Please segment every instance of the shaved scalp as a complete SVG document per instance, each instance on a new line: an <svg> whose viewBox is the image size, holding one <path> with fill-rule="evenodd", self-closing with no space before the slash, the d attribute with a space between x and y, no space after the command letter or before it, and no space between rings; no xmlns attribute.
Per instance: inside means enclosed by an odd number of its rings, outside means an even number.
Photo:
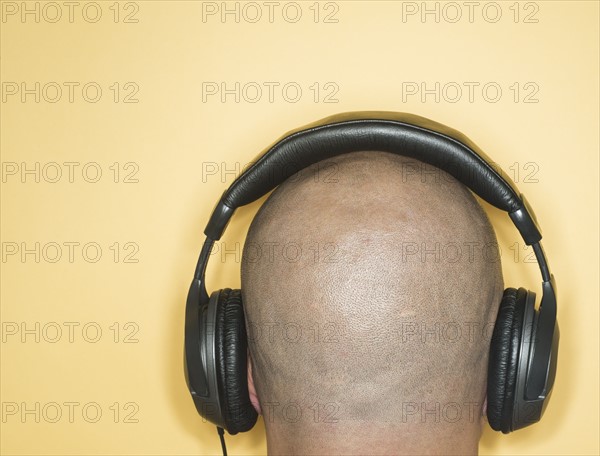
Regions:
<svg viewBox="0 0 600 456"><path fill-rule="evenodd" d="M486 382L489 345L503 286L497 241L489 220L471 192L447 173L416 160L385 152L353 152L317 163L291 177L271 194L252 222L244 248L242 264L242 288L254 382L265 423L270 454L464 454L477 452Z"/></svg>

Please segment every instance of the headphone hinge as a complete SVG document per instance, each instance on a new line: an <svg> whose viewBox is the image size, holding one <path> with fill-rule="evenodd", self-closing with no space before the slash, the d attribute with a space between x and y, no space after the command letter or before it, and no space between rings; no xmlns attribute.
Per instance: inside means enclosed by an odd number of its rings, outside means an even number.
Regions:
<svg viewBox="0 0 600 456"><path fill-rule="evenodd" d="M204 233L207 237L214 241L219 240L221 237L232 216L235 209L228 206L224 203L222 197L215 207L207 224Z"/></svg>
<svg viewBox="0 0 600 456"><path fill-rule="evenodd" d="M520 196L523 203L521 207L517 210L508 214L521 234L526 244L531 245L538 243L542 238L541 230L538 223L534 212L524 195L522 193Z"/></svg>

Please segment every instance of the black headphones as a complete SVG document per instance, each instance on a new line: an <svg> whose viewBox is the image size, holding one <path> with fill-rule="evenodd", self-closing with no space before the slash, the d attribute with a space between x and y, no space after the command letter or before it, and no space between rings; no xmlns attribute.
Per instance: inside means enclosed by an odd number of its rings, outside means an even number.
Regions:
<svg viewBox="0 0 600 456"><path fill-rule="evenodd" d="M405 113L387 112L350 112L329 117L289 132L265 150L245 172L238 177L224 193L214 209L204 232L206 236L187 298L185 324L185 375L187 384L199 414L217 426L222 437L224 429L233 434L250 430L258 418L250 401L247 383L247 340L241 290L224 289L207 294L205 283L205 271L213 243L220 238L236 208L257 200L295 173L319 161L349 152L377 150L414 158L446 171L484 200L498 208L507 212L527 245L532 246L542 274L542 297L539 311L535 309L535 293L522 288L509 288L504 291L491 341L488 371L487 400L487 414L490 425L495 430L508 433L539 421L548 402L556 373L559 332L557 321L556 285L540 241L542 237L535 215L525 198L506 174L495 166L475 144L460 132L425 118Z"/></svg>

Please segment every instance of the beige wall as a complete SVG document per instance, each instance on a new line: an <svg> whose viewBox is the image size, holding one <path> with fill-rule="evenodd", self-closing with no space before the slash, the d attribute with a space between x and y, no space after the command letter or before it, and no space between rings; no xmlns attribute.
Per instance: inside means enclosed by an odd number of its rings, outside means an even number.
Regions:
<svg viewBox="0 0 600 456"><path fill-rule="evenodd" d="M182 374L183 306L209 212L233 176L226 171L247 164L260 150L288 130L337 112L360 110L406 111L427 117L465 132L514 178L535 209L544 231L544 244L558 282L561 337L558 374L552 400L542 423L506 437L486 428L480 446L481 454L598 454L598 2L481 2L470 10L467 3L405 2L279 2L271 12L267 3L238 3L239 23L233 13L221 18L222 2L140 1L127 3L2 2L1 42L2 280L2 454L212 454L220 452L216 431L195 413ZM506 284L539 290L538 274L507 216L485 204L499 236ZM231 253L226 264L212 263L208 275L209 289L239 285L239 263ZM265 453L264 427L261 421L252 432L227 439L231 454ZM259 204L238 211L222 244L227 250L242 245L248 224ZM222 84L234 91L221 99ZM424 15L423 8L440 12Z"/></svg>

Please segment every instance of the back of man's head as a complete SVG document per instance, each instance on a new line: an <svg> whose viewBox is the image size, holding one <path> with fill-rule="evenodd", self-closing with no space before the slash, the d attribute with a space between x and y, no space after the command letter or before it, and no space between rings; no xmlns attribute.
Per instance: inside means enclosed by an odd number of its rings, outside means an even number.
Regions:
<svg viewBox="0 0 600 456"><path fill-rule="evenodd" d="M269 452L276 454L371 454L476 453L486 384L489 344L503 285L495 234L485 214L469 190L446 173L417 161L386 152L353 152L314 165L294 175L275 190L261 208L249 230L242 261L242 286L254 383L266 425Z"/></svg>

